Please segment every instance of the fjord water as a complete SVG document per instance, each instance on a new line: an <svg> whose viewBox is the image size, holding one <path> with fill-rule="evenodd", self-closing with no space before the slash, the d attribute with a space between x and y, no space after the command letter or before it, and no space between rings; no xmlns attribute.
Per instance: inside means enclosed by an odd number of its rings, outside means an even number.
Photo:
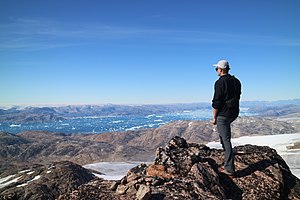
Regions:
<svg viewBox="0 0 300 200"><path fill-rule="evenodd" d="M91 133L98 133L109 132L122 131L135 130L147 128L156 128L160 126L168 123L172 121L181 120L207 120L212 118L211 109L203 109L199 110L187 111L173 113L159 114L153 114L145 116L132 115L128 116L99 116L79 117L67 119L62 121L42 122L20 123L4 122L0 122L0 131L3 131L13 133L18 133L23 131L40 130L56 132L62 132L68 134L75 134L80 133L84 134ZM241 116L250 115L255 115L255 113L249 113L247 108L242 108L241 111Z"/></svg>

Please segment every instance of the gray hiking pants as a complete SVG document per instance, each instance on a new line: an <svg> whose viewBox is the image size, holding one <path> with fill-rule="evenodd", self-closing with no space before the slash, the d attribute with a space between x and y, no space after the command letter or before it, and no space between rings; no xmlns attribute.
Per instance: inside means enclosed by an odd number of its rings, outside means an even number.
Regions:
<svg viewBox="0 0 300 200"><path fill-rule="evenodd" d="M218 116L217 119L217 128L219 133L220 139L221 144L224 151L224 167L228 172L233 173L235 172L234 159L234 155L231 142L231 123L236 119L229 118L222 116Z"/></svg>

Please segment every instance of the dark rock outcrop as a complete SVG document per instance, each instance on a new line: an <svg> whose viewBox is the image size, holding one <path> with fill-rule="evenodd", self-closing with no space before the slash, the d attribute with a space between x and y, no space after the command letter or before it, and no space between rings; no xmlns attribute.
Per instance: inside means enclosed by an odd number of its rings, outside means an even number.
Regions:
<svg viewBox="0 0 300 200"><path fill-rule="evenodd" d="M7 169L5 173L7 178L10 175L8 180L6 181L7 185L0 185L0 200L17 199L23 200L50 199L56 199L59 195L71 192L75 190L81 185L90 181L96 177L88 170L83 168L79 165L66 161L64 162L58 162L47 165L35 165L30 167L24 170L19 171L15 168ZM2 172L1 177L5 174ZM9 185L9 181L12 181Z"/></svg>
<svg viewBox="0 0 300 200"><path fill-rule="evenodd" d="M5 132L0 132L0 145L15 145L26 144L30 142L26 139L20 136L17 136L17 135Z"/></svg>
<svg viewBox="0 0 300 200"><path fill-rule="evenodd" d="M179 137L174 137L165 148L159 148L154 162L150 165L142 164L133 168L119 181L113 182L100 179L95 179L86 184L81 185L78 189L68 194L64 194L59 197L60 200L73 199L134 199L147 200L162 199L166 200L181 199L257 199L300 199L300 180L292 174L283 159L277 154L275 150L265 146L266 147L248 145L236 147L235 150L237 177L233 178L218 172L217 167L222 165L223 155L223 151L209 148L203 145L192 143L186 143L184 139Z"/></svg>

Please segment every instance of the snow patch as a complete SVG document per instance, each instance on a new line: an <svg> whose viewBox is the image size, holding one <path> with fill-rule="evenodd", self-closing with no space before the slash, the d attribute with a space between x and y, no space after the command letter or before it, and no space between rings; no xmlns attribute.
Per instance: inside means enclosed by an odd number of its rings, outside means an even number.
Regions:
<svg viewBox="0 0 300 200"><path fill-rule="evenodd" d="M102 173L102 175L98 174L94 174L98 177L108 180L119 180L125 176L127 174L128 170L142 163L143 162L103 162L99 163L89 164L82 166L87 169L92 169L101 173Z"/></svg>
<svg viewBox="0 0 300 200"><path fill-rule="evenodd" d="M0 189L5 187L9 185L18 181L22 176L15 178L14 177L17 175L10 175L4 178L0 178ZM13 177L15 179L12 179Z"/></svg>
<svg viewBox="0 0 300 200"><path fill-rule="evenodd" d="M18 172L19 174L28 172L32 171L29 169L27 170L23 170Z"/></svg>
<svg viewBox="0 0 300 200"><path fill-rule="evenodd" d="M31 180L27 182L30 182L40 179L41 177L42 176L38 175L36 176Z"/></svg>
<svg viewBox="0 0 300 200"><path fill-rule="evenodd" d="M28 185L28 183L26 183L16 186L16 187L20 188L18 187L23 187Z"/></svg>

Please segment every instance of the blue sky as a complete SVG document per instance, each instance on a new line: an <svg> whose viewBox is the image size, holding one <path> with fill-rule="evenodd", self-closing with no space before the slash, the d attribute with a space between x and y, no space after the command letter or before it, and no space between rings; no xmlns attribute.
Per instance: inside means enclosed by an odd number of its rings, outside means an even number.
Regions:
<svg viewBox="0 0 300 200"><path fill-rule="evenodd" d="M232 67L231 73L238 77L242 83L242 101L265 100L269 101L300 98L300 58L300 0L258 0L246 1L191 0L187 1L179 0L58 0L29 0L25 1L9 0L0 0L0 105L38 105L61 104L146 104L208 102L212 100L213 84L218 78L212 66L220 59L227 59Z"/></svg>

